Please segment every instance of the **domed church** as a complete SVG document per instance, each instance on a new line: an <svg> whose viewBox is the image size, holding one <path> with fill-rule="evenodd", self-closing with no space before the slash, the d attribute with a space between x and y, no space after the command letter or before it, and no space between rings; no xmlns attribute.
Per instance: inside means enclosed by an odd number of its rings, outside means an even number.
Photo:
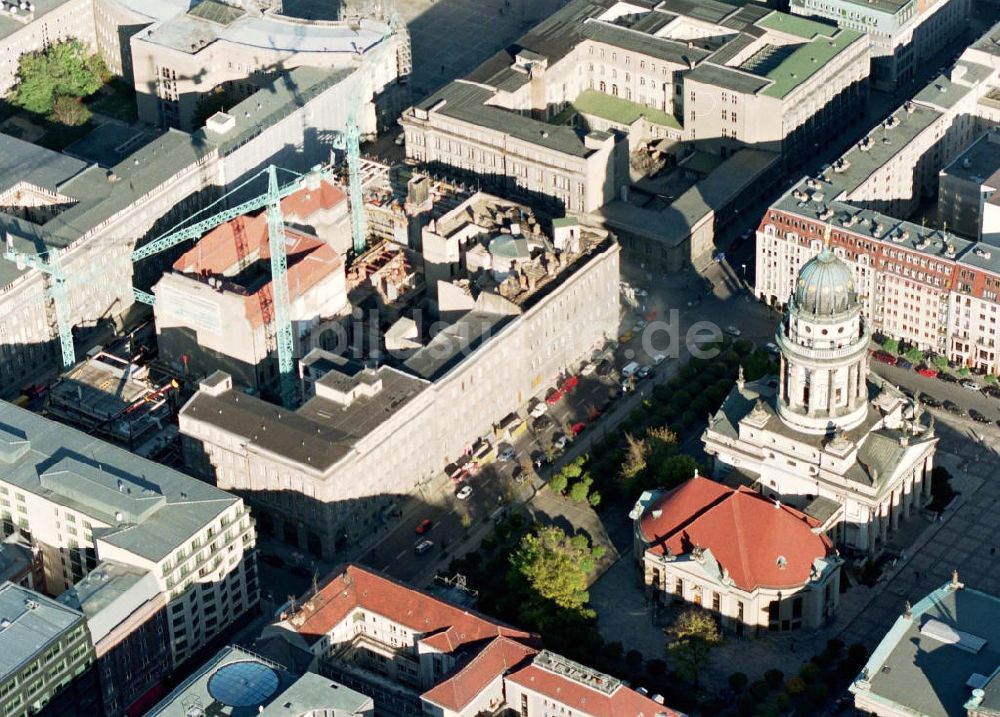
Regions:
<svg viewBox="0 0 1000 717"><path fill-rule="evenodd" d="M906 398L897 388L878 379L878 387L869 378L869 337L850 269L828 246L803 266L775 338L780 351L780 374L749 383L741 377L719 410L711 418L702 438L707 453L713 458L713 477L731 486L743 485L800 510L820 523L818 528L839 546L873 556L885 546L889 533L930 499L930 478L937 441L932 418L927 421L919 404Z"/></svg>

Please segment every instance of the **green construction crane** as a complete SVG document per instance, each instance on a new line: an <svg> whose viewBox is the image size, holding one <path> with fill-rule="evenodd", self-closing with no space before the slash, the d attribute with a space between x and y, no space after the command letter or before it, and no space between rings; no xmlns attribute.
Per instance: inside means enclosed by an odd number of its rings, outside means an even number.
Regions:
<svg viewBox="0 0 1000 717"><path fill-rule="evenodd" d="M264 194L212 215L186 227L170 232L135 250L131 261L136 262L169 249L185 241L201 237L210 230L235 218L266 207L268 224L274 316L274 325L282 401L285 408L291 408L296 400L296 386L293 333L289 310L290 303L287 276L287 259L283 217L281 213L281 200L303 188L310 176L330 177L329 171L319 166L313 167L307 175L297 175L295 180L282 186L278 184L277 167L271 165L210 205L215 206L253 180L266 175L268 183L267 190ZM155 296L134 287L133 292L137 301L151 305L155 304Z"/></svg>
<svg viewBox="0 0 1000 717"><path fill-rule="evenodd" d="M58 250L51 250L38 254L25 254L14 250L12 237L8 234L4 254L4 258L23 266L35 269L50 277L51 284L47 291L48 295L53 299L60 341L63 364L63 368L71 368L76 362L75 351L70 314L69 296L67 286L67 278L62 268Z"/></svg>

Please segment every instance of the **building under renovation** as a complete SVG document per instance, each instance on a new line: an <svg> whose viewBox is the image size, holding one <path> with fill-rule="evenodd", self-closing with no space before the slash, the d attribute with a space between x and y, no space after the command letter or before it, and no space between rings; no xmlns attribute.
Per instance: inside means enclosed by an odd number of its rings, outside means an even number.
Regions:
<svg viewBox="0 0 1000 717"><path fill-rule="evenodd" d="M265 212L237 217L209 232L174 263L172 269L154 286L157 333L161 358L186 377L199 378L220 369L229 372L237 385L267 392L278 384L275 308L271 274L268 221ZM293 328L296 358L308 351L312 329L343 314L347 307L344 254L350 244L346 195L331 183L318 179L281 201L288 267L289 313Z"/></svg>
<svg viewBox="0 0 1000 717"><path fill-rule="evenodd" d="M212 374L179 414L185 457L190 469L244 495L254 505L259 527L318 555L329 556L370 534L402 496L415 493L495 425L616 333L618 321L619 246L612 236L567 220L555 221L536 216L528 207L478 192L423 227L420 251L384 239L347 266L347 287L352 313L344 343L332 351L317 350L303 362L309 383L306 402L293 412L238 390L230 373Z"/></svg>

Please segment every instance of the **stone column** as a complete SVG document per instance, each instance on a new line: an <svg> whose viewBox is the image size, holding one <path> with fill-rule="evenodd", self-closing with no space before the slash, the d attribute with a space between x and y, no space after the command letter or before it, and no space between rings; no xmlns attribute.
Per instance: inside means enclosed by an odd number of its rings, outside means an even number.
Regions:
<svg viewBox="0 0 1000 717"><path fill-rule="evenodd" d="M915 476L911 475L907 479L903 487L903 516L907 521L911 516Z"/></svg>
<svg viewBox="0 0 1000 717"><path fill-rule="evenodd" d="M900 493L895 491L890 495L889 502L889 506L890 524L893 531L897 530L899 525L901 499L900 498Z"/></svg>
<svg viewBox="0 0 1000 717"><path fill-rule="evenodd" d="M929 455L924 463L923 472L923 493L925 501L930 501L932 494L931 488L933 463L933 456Z"/></svg>
<svg viewBox="0 0 1000 717"><path fill-rule="evenodd" d="M887 501L879 505L879 537L884 548L887 538L889 526L889 502ZM891 495L889 499L891 502Z"/></svg>

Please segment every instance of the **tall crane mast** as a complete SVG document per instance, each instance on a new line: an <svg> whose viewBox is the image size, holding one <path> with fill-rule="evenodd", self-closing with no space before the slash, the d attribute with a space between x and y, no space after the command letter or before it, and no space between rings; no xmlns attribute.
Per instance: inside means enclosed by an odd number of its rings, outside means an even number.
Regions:
<svg viewBox="0 0 1000 717"><path fill-rule="evenodd" d="M57 250L50 250L37 254L26 254L15 250L12 238L8 233L3 257L21 266L30 267L49 277L50 285L47 292L53 301L61 348L63 367L68 369L76 363L75 350L70 315L71 311L66 277Z"/></svg>

